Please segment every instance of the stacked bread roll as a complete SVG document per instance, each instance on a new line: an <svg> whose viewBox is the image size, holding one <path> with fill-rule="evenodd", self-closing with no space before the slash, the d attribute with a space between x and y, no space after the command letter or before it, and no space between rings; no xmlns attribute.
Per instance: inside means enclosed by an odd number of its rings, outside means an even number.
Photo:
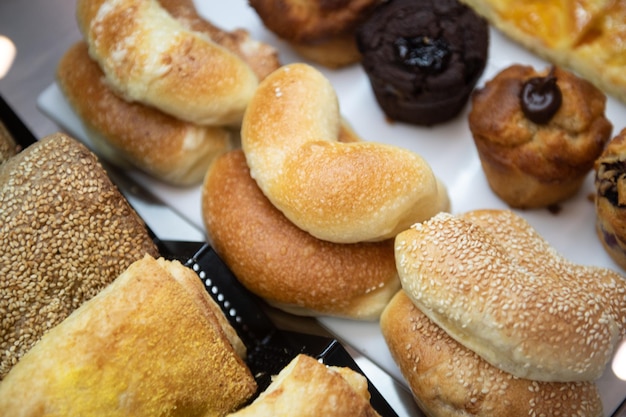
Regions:
<svg viewBox="0 0 626 417"><path fill-rule="evenodd" d="M121 1L104 0L100 1L78 1L76 16L85 41L71 48L59 63L57 78L62 91L84 124L90 138L103 154L133 165L161 180L176 185L199 184L215 156L231 148L238 135L238 129L246 106L260 79L279 66L277 51L273 47L251 39L246 31L225 32L199 16L192 1L125 0Z"/></svg>
<svg viewBox="0 0 626 417"><path fill-rule="evenodd" d="M270 303L293 313L311 315L329 315L365 319L376 319L390 298L399 288L393 250L393 239L399 231L449 208L447 193L426 162L417 154L398 148L371 142L362 142L341 117L334 89L321 73L306 64L289 64L270 74L260 85L249 103L242 125L242 149L221 156L208 171L203 188L203 215L207 231L213 245L244 285Z"/></svg>
<svg viewBox="0 0 626 417"><path fill-rule="evenodd" d="M440 214L398 235L395 246L396 260L403 289L387 306L381 318L381 329L394 358L408 381L420 405L432 416L457 416L470 414L484 416L571 415L602 416L602 406L594 381L601 376L617 345L626 332L626 283L620 275L608 269L573 264L556 253L525 220L508 210L479 210L458 215Z"/></svg>

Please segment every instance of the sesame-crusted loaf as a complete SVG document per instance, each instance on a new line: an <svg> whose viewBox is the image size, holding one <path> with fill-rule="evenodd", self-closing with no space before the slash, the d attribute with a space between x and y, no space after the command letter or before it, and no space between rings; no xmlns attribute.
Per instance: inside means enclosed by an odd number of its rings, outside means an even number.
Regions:
<svg viewBox="0 0 626 417"><path fill-rule="evenodd" d="M492 365L518 377L542 381L577 381L598 379L603 372L626 328L626 282L620 274L606 268L577 265L563 258L521 217L509 210L478 210L455 216L442 213L397 235L395 249L398 271L403 288L418 308L456 340L475 352Z"/></svg>
<svg viewBox="0 0 626 417"><path fill-rule="evenodd" d="M157 416L216 417L223 416L244 403L253 395L257 387L252 374L234 348L230 333L242 344L226 320L219 306L210 297L194 271L177 262L146 256L132 264L106 288L71 314L68 318L45 334L8 374L0 384L0 414L4 416L116 416L152 417Z"/></svg>
<svg viewBox="0 0 626 417"><path fill-rule="evenodd" d="M381 317L381 330L392 355L409 385L420 408L430 417L459 417L476 416L485 417L574 416L599 417L603 415L603 409L596 384L590 381L574 382L543 382L517 378L493 366L453 339L414 305L404 291L400 291L388 304Z"/></svg>
<svg viewBox="0 0 626 417"><path fill-rule="evenodd" d="M93 154L83 145L68 136L59 133L47 137L29 147L0 166L0 287L0 309L2 316L0 331L0 380L11 368L41 337L48 330L59 323L84 302L92 297L113 280L134 261L143 257L147 253L157 257L158 253L142 221L111 182Z"/></svg>

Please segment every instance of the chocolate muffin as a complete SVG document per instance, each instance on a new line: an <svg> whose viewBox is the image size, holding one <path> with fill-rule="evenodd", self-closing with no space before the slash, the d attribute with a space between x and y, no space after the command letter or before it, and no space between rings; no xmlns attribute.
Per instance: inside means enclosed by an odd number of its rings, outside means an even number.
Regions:
<svg viewBox="0 0 626 417"><path fill-rule="evenodd" d="M390 119L412 124L428 126L445 122L457 116L467 102L470 94L484 70L488 56L489 34L487 22L468 7L455 0L390 0L377 7L370 17L357 29L357 45L362 55L362 65L369 78L375 96L381 108Z"/></svg>

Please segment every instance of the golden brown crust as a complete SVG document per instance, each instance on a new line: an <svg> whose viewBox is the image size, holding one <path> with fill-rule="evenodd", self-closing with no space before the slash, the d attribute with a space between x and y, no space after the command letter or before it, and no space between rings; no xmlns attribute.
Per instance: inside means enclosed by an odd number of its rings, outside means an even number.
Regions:
<svg viewBox="0 0 626 417"><path fill-rule="evenodd" d="M48 331L112 281L133 262L147 254L157 257L158 253L143 223L109 179L95 157L80 143L62 134L56 134L45 138L29 147L0 166L0 245L3 249L0 254L0 309L3 313L0 341L0 378Z"/></svg>
<svg viewBox="0 0 626 417"><path fill-rule="evenodd" d="M367 390L367 381L365 377L348 368L330 367L307 355L301 354L293 359L273 380L271 384L252 404L228 416L231 417L289 417L293 416L306 417L331 416L342 417L380 417L369 403L370 394Z"/></svg>
<svg viewBox="0 0 626 417"><path fill-rule="evenodd" d="M182 411L188 415L224 415L242 405L257 389L250 371L234 351L212 312L201 303L194 301L195 297L209 297L203 288L196 288L197 274L177 262L170 263L147 256L128 267L114 282L45 335L12 370L0 386L0 407L5 413L15 415L70 414L87 415L95 412L106 415L133 415L140 416L173 415Z"/></svg>
<svg viewBox="0 0 626 417"><path fill-rule="evenodd" d="M215 157L231 148L231 138L235 134L224 128L194 125L168 115L154 108L138 103L130 103L120 98L107 86L102 72L97 64L89 58L86 43L80 42L71 47L60 60L57 69L57 80L64 95L83 122L96 146L110 146L119 157L158 179L176 185L186 185L199 184Z"/></svg>
<svg viewBox="0 0 626 417"><path fill-rule="evenodd" d="M299 314L344 316L359 319L376 319L390 298L399 287L393 252L393 240L376 243L339 244L322 241L299 229L285 218L265 197L249 174L244 154L241 150L234 150L218 158L207 174L202 193L202 211L207 232L214 247L244 285L253 292L277 307Z"/></svg>
<svg viewBox="0 0 626 417"><path fill-rule="evenodd" d="M534 415L582 415L592 417L603 416L602 406L597 387L594 382L538 382L514 377L491 365L453 339L431 321L414 305L404 291L400 291L390 302L381 316L381 330L392 355L412 390L418 404L427 415L433 417L456 417L465 416L498 417L502 416L523 417Z"/></svg>
<svg viewBox="0 0 626 417"><path fill-rule="evenodd" d="M340 243L386 240L415 222L423 220L440 211L448 209L447 198L442 202L441 195L445 194L427 162L417 154L401 148L374 142L341 143L337 140L341 125L341 119L335 91L329 81L318 71L306 64L290 64L280 68L262 82L249 104L242 126L242 145L251 174L267 198L296 225L320 239Z"/></svg>
<svg viewBox="0 0 626 417"><path fill-rule="evenodd" d="M597 87L621 100L626 102L626 76L623 70L626 47L623 40L626 36L626 2L610 0L580 0L563 2L559 0L534 0L530 1L508 0L461 0L487 19L498 29L515 41L549 61L555 64L569 69L594 83Z"/></svg>
<svg viewBox="0 0 626 417"><path fill-rule="evenodd" d="M271 45L252 39L247 31L243 29L237 29L233 31L226 31L216 26L199 15L192 0L158 0L162 7L188 29L205 34L213 41L234 53L244 60L252 69L259 80L263 79L281 65L279 59L277 50Z"/></svg>
<svg viewBox="0 0 626 417"><path fill-rule="evenodd" d="M626 170L626 129L622 129L608 144L602 154L595 162L595 187L596 191L595 200L596 222L596 230L598 237L606 251L621 268L626 269L626 183L624 174Z"/></svg>
<svg viewBox="0 0 626 417"><path fill-rule="evenodd" d="M292 49L302 57L311 61L332 69L341 68L359 62L362 57L357 47L354 35L350 34L334 38L326 41L306 43L288 42Z"/></svg>
<svg viewBox="0 0 626 417"><path fill-rule="evenodd" d="M547 75L549 68L539 72L528 66L512 65L498 74L482 88L476 90L471 98L472 106L469 116L469 124L486 177L493 191L511 207L524 208L544 207L565 200L577 192L611 135L612 125L605 116L606 96L589 83L562 69L554 68L557 84L562 93L562 105L549 122L543 125L536 124L524 116L520 103L519 96L523 83L530 78Z"/></svg>
<svg viewBox="0 0 626 417"><path fill-rule="evenodd" d="M508 210L479 210L455 216L443 213L398 235L396 239L396 261L403 288L418 308L451 336L495 366L518 377L547 381L569 381L594 380L601 376L626 328L626 280L610 269L575 264L563 258L521 217Z"/></svg>
<svg viewBox="0 0 626 417"><path fill-rule="evenodd" d="M209 125L238 125L247 104L258 83L258 79L250 67L238 56L217 44L204 34L189 30L160 6L157 0L79 0L77 6L77 17L80 29L89 47L90 56L100 65L110 86L121 96L130 101L138 101L155 107L173 116L193 123Z"/></svg>

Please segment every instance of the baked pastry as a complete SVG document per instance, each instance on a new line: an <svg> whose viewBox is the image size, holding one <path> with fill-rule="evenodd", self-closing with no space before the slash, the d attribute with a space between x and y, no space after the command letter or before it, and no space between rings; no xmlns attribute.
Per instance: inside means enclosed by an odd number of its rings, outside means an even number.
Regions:
<svg viewBox="0 0 626 417"><path fill-rule="evenodd" d="M422 221L443 210L447 210L448 200L428 163L418 154L399 147L371 142L340 143L338 138L342 122L337 98L333 86L319 71L306 64L296 63L283 66L274 72L260 84L249 104L242 124L241 142L251 174L267 198L295 225L320 239L338 243L351 243L389 239L416 221Z"/></svg>
<svg viewBox="0 0 626 417"><path fill-rule="evenodd" d="M130 265L114 282L52 329L29 351L0 384L0 407L6 415L36 416L54 414L68 416L91 415L124 416L186 415L193 416L222 416L242 405L255 393L256 384L248 368L235 351L222 326L227 321L218 319L221 311L208 295L196 273L177 262L171 262L146 256ZM229 331L236 336L233 328Z"/></svg>
<svg viewBox="0 0 626 417"><path fill-rule="evenodd" d="M109 155L111 159L131 164L154 177L171 184L185 186L200 183L215 157L231 148L235 133L221 127L200 126L175 118L156 109L137 103L128 102L117 96L105 83L103 74L97 63L90 59L85 42L79 42L68 49L59 62L57 69L57 81L64 95L81 120L95 146L105 155Z"/></svg>
<svg viewBox="0 0 626 417"><path fill-rule="evenodd" d="M593 168L594 161L600 154L611 136L612 125L605 115L606 96L590 83L559 67L553 67L538 71L531 67L516 64L504 69L472 94L472 107L469 114L469 125L484 172L491 189L512 208L535 208L553 205L572 197L580 188L582 183Z"/></svg>
<svg viewBox="0 0 626 417"><path fill-rule="evenodd" d="M301 354L293 359L273 380L269 387L251 404L232 414L227 417L289 417L293 416L306 417L328 416L365 417L375 417L379 416L369 402L370 397L367 380L364 376L346 367L328 366L307 355Z"/></svg>
<svg viewBox="0 0 626 417"><path fill-rule="evenodd" d="M137 101L157 108L177 118L197 124L212 125L238 125L248 102L258 84L258 79L248 64L238 56L214 42L205 34L187 29L182 23L173 17L155 0L78 0L77 13L78 26L89 48L90 55L100 66L110 87L119 95L129 101Z"/></svg>
<svg viewBox="0 0 626 417"><path fill-rule="evenodd" d="M232 31L225 31L199 15L195 6L193 0L158 0L159 4L173 17L179 21L184 27L190 30L204 34L214 42L238 56L248 64L260 81L281 65L278 52L273 46L252 38L247 30L239 28Z"/></svg>
<svg viewBox="0 0 626 417"><path fill-rule="evenodd" d="M504 0L461 0L487 19L495 27L515 41L556 65L567 68L592 82L606 93L613 95L622 101L626 101L626 75L623 70L623 57L626 53L626 46L623 40L626 36L626 3L622 1L599 0L587 1L532 0L528 1Z"/></svg>
<svg viewBox="0 0 626 417"><path fill-rule="evenodd" d="M465 106L472 91L483 72L487 61L489 40L488 24L471 9L455 0L391 0L384 3L357 29L357 45L363 56L362 65L368 77L377 102L389 119L419 125L433 125L443 123L457 116Z"/></svg>
<svg viewBox="0 0 626 417"><path fill-rule="evenodd" d="M609 255L621 268L626 269L626 147L626 129L622 129L608 144L600 157L596 160L594 168L595 172L595 192L596 230L598 238Z"/></svg>
<svg viewBox="0 0 626 417"><path fill-rule="evenodd" d="M59 323L83 303L95 295L113 280L133 262L147 254L157 256L158 252L142 221L115 186L111 182L93 154L77 141L63 134L55 134L42 139L0 165L0 246L4 248L0 253L0 308L3 318L0 327L0 378L4 377L11 368L41 337L44 333Z"/></svg>
<svg viewBox="0 0 626 417"><path fill-rule="evenodd" d="M320 240L295 226L267 200L250 175L243 152L239 148L219 157L207 173L202 191L202 213L207 234L212 245L237 277L248 289L275 307L299 315L322 315L347 317L355 319L376 320L391 297L400 287L395 266L393 240L371 243L339 244Z"/></svg>
<svg viewBox="0 0 626 417"><path fill-rule="evenodd" d="M476 353L492 365L517 377L542 381L593 381L601 376L617 345L626 333L626 280L615 272L606 268L577 265L563 258L521 217L508 210L478 210L455 216L442 213L399 234L396 240L396 261L403 289L419 309L454 339Z"/></svg>
<svg viewBox="0 0 626 417"><path fill-rule="evenodd" d="M419 407L430 417L446 417L469 416L494 417L508 416L512 417L574 415L593 417L603 417L603 409L597 386L594 382L543 382L517 378L491 365L467 348L453 339L414 305L404 291L400 291L390 302L381 316L381 330L392 355L409 385Z"/></svg>
<svg viewBox="0 0 626 417"><path fill-rule="evenodd" d="M357 48L354 36L356 28L361 22L371 14L374 8L382 0L342 0L324 1L314 0L306 1L252 0L248 2L254 9L266 27L280 38L288 42L298 54L316 63L332 68L339 68L358 62L361 56Z"/></svg>

